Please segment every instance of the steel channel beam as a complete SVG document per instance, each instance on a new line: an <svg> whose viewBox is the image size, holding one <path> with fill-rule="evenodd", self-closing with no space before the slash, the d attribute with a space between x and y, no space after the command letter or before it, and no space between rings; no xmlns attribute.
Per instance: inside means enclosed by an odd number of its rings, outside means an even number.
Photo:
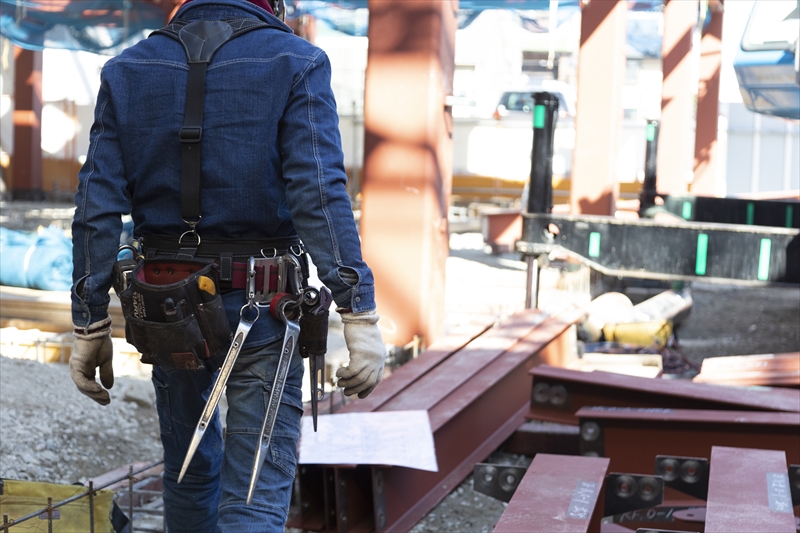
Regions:
<svg viewBox="0 0 800 533"><path fill-rule="evenodd" d="M570 339L570 327L584 314L580 309L572 308L554 317L545 318L539 310L525 310L505 323L492 328L460 350L432 365L423 373L408 371L400 375L406 385L402 388L374 403L373 411L423 409L429 412L437 455L438 473L400 467L355 466L359 473L347 479L345 493L337 486L335 493L337 511L346 508L357 498L373 507L357 520L362 525L371 519L375 531L404 531L410 529L429 511L472 472L473 467L501 445L523 423L528 407L530 384L527 372L535 364L561 362ZM335 532L355 531L354 519L351 515L345 528L338 515ZM394 375L386 379L376 391L392 382ZM355 401L338 412L357 408ZM422 357L407 364L414 366ZM341 474L343 467L333 467Z"/></svg>
<svg viewBox="0 0 800 533"><path fill-rule="evenodd" d="M776 200L760 200L733 198L723 198L703 196L658 194L664 201L663 209L679 217L696 222L704 222L764 226L800 229L800 203L796 199Z"/></svg>
<svg viewBox="0 0 800 533"><path fill-rule="evenodd" d="M566 424L578 424L578 419L574 414L578 409L588 406L673 408L678 409L708 409L800 412L800 391L791 389L759 389L717 386L683 380L668 380L638 377L600 371L584 372L544 365L540 365L530 370L533 380L531 394L531 408L526 418L533 420L542 420Z"/></svg>
<svg viewBox="0 0 800 533"><path fill-rule="evenodd" d="M562 251L605 274L636 278L667 280L711 280L753 285L773 283L784 284L800 284L800 230L783 228L692 222L665 223L642 219L634 220L597 216L579 216L525 213L523 217L523 237L516 244L516 250L526 255L548 254L554 251Z"/></svg>
<svg viewBox="0 0 800 533"><path fill-rule="evenodd" d="M494 529L494 533L538 533L565 532L584 533L590 530L590 524L598 527L602 516L604 483L610 460L606 458L538 454L534 458Z"/></svg>
<svg viewBox="0 0 800 533"><path fill-rule="evenodd" d="M749 449L713 446L711 453L708 501L706 512L705 533L795 533L796 529L790 493L785 453L779 450Z"/></svg>
<svg viewBox="0 0 800 533"><path fill-rule="evenodd" d="M610 459L610 469L614 471L635 472L648 472L653 470L654 458L658 455L666 455L692 457L711 457L712 446L724 446L775 450L784 451L790 463L794 464L800 461L800 413L673 409L585 407L577 411L581 426L581 454L604 456Z"/></svg>

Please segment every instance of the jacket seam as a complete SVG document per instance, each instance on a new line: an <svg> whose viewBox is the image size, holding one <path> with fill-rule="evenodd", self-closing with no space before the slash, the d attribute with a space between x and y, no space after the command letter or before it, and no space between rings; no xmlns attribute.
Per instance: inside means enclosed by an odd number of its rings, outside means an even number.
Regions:
<svg viewBox="0 0 800 533"><path fill-rule="evenodd" d="M341 265L341 258L338 244L327 207L327 201L324 189L323 178L323 167L319 158L318 141L313 108L315 99L315 95L310 89L308 79L304 78L304 84L308 97L308 107L309 121L312 137L312 146L317 173L317 183L321 207L331 242L334 260L337 265Z"/></svg>

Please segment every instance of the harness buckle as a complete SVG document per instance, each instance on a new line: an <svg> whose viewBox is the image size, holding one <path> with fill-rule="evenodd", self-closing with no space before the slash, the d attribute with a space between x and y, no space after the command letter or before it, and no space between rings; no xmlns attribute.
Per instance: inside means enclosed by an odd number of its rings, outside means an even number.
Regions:
<svg viewBox="0 0 800 533"><path fill-rule="evenodd" d="M184 223L190 226L190 230L187 231L182 234L181 235L178 240L178 245L182 247L184 237L191 234L196 238L196 242L193 246L197 247L201 244L201 239L199 235L196 230L196 226L201 222L202 217L198 217L198 219L193 221L182 219Z"/></svg>
<svg viewBox="0 0 800 533"><path fill-rule="evenodd" d="M191 144L195 143L199 143L202 137L202 127L183 126L179 132L179 138L182 143L187 143Z"/></svg>

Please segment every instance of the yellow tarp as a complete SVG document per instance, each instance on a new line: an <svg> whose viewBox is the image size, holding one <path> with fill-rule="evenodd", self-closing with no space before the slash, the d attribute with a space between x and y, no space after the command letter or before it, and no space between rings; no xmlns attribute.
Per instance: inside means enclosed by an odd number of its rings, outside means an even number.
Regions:
<svg viewBox="0 0 800 533"><path fill-rule="evenodd" d="M87 488L80 485L68 485L3 479L0 497L0 515L7 515L10 521L29 515L47 507L47 498L51 497L54 504L85 492ZM52 510L52 533L87 533L91 531L90 524L89 498L87 496ZM101 490L94 494L94 532L99 533L114 533L110 518L113 502L113 491ZM45 512L37 516L10 528L10 533L37 532L47 533L48 529L48 516Z"/></svg>
<svg viewBox="0 0 800 533"><path fill-rule="evenodd" d="M667 320L653 320L655 321L629 323L607 324L602 329L605 340L609 341L635 345L643 347L652 347L660 350L666 345L672 333L673 326L671 321Z"/></svg>

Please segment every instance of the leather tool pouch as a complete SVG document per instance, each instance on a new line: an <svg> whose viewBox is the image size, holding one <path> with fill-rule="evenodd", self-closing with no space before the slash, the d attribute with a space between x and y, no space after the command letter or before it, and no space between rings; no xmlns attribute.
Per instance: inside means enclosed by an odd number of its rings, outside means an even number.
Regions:
<svg viewBox="0 0 800 533"><path fill-rule="evenodd" d="M126 340L140 351L142 363L160 365L168 368L191 369L207 368L212 371L219 367L229 347L232 335L219 291L216 266L211 262L201 260L152 258L140 259L135 269L131 272L129 284L119 295L126 322Z"/></svg>

